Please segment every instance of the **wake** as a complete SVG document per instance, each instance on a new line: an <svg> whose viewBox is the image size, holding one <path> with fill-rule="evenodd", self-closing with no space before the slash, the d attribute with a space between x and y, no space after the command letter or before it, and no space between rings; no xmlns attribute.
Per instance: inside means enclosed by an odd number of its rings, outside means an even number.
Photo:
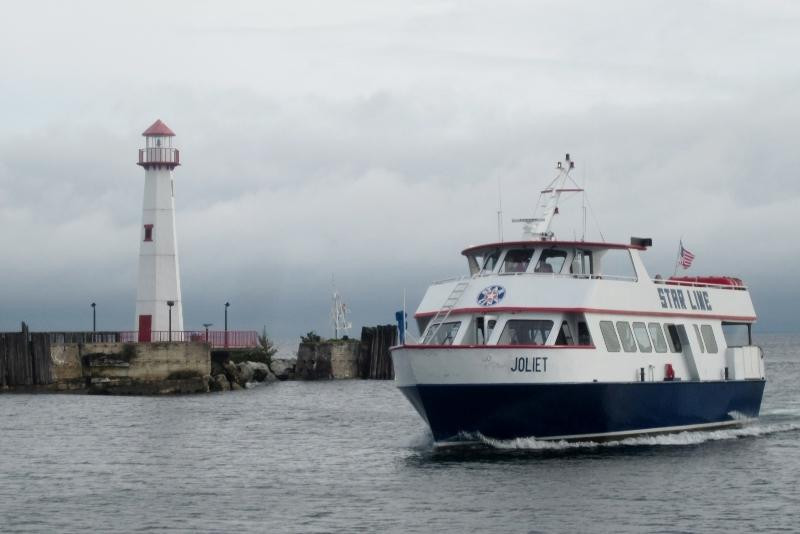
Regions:
<svg viewBox="0 0 800 534"><path fill-rule="evenodd" d="M702 431L687 431L649 436L640 436L602 442L590 441L573 442L538 440L534 438L519 438L508 440L498 440L477 434L472 437L477 441L494 449L505 450L561 450L603 448L649 446L685 446L717 441L732 440L749 437L754 437L796 431L800 430L800 422L762 424L756 423L736 428Z"/></svg>

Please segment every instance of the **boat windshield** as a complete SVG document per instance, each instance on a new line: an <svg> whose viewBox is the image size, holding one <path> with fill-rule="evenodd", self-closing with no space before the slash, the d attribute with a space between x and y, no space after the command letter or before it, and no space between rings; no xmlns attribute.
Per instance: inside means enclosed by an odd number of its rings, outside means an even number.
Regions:
<svg viewBox="0 0 800 534"><path fill-rule="evenodd" d="M508 320L497 344L504 345L544 345L548 338L553 327L554 322L550 320Z"/></svg>
<svg viewBox="0 0 800 534"><path fill-rule="evenodd" d="M558 250L550 249L542 251L536 266L535 272L540 273L560 273L567 256L567 251L563 250Z"/></svg>
<svg viewBox="0 0 800 534"><path fill-rule="evenodd" d="M531 261L535 249L511 249L506 252L505 258L500 272L505 273L521 273L526 272Z"/></svg>
<svg viewBox="0 0 800 534"><path fill-rule="evenodd" d="M480 272L482 266L484 262L484 257L480 254L471 254L466 256L467 258L470 275L474 275Z"/></svg>
<svg viewBox="0 0 800 534"><path fill-rule="evenodd" d="M482 269L483 272L493 272L496 266L500 256L501 252L499 249L493 251L487 255Z"/></svg>

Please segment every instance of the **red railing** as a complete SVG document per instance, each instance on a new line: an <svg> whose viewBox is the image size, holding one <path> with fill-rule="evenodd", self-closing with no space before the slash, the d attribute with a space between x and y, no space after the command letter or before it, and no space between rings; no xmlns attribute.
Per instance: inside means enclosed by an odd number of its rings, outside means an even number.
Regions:
<svg viewBox="0 0 800 534"><path fill-rule="evenodd" d="M119 332L121 342L184 342L209 342L212 347L219 348L225 347L232 348L239 348L256 347L258 343L258 331L205 331L150 331L149 341L146 335L140 336L138 331Z"/></svg>
<svg viewBox="0 0 800 534"><path fill-rule="evenodd" d="M209 331L206 339L206 331L201 331L175 331L171 332L165 331L151 331L149 341L155 342L166 342L170 341L177 342L209 342L213 348L243 348L256 347L258 343L258 331L227 331L227 337L225 331ZM49 332L50 342L55 344L68 343L128 343L147 342L146 335L140 340L139 331L99 331L95 332Z"/></svg>

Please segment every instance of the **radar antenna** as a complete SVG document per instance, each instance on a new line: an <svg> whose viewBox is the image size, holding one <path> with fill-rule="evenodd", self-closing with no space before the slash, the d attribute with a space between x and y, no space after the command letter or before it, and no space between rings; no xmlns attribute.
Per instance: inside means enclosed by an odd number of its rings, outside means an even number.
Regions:
<svg viewBox="0 0 800 534"><path fill-rule="evenodd" d="M349 334L349 332L352 327L352 322L347 320L347 315L349 311L341 296L338 292L334 283L333 287L331 315L331 322L334 334L334 339L339 339L340 334Z"/></svg>
<svg viewBox="0 0 800 534"><path fill-rule="evenodd" d="M575 193L585 191L571 178L570 173L575 167L574 162L567 153L564 161L559 161L556 166L558 174L540 194L538 207L537 211L541 210L541 215L529 218L511 219L516 223L523 223L523 238L537 240L550 240L554 239L554 234L550 229L554 217L558 212L558 203L563 193Z"/></svg>

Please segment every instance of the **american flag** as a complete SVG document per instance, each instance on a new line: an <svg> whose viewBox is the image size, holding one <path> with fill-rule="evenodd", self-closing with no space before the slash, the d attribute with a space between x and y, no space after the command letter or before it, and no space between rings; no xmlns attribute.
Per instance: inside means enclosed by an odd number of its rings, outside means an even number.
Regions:
<svg viewBox="0 0 800 534"><path fill-rule="evenodd" d="M685 269L688 269L691 265L695 257L695 255L686 249L684 247L681 240L680 245L680 254L678 264Z"/></svg>

